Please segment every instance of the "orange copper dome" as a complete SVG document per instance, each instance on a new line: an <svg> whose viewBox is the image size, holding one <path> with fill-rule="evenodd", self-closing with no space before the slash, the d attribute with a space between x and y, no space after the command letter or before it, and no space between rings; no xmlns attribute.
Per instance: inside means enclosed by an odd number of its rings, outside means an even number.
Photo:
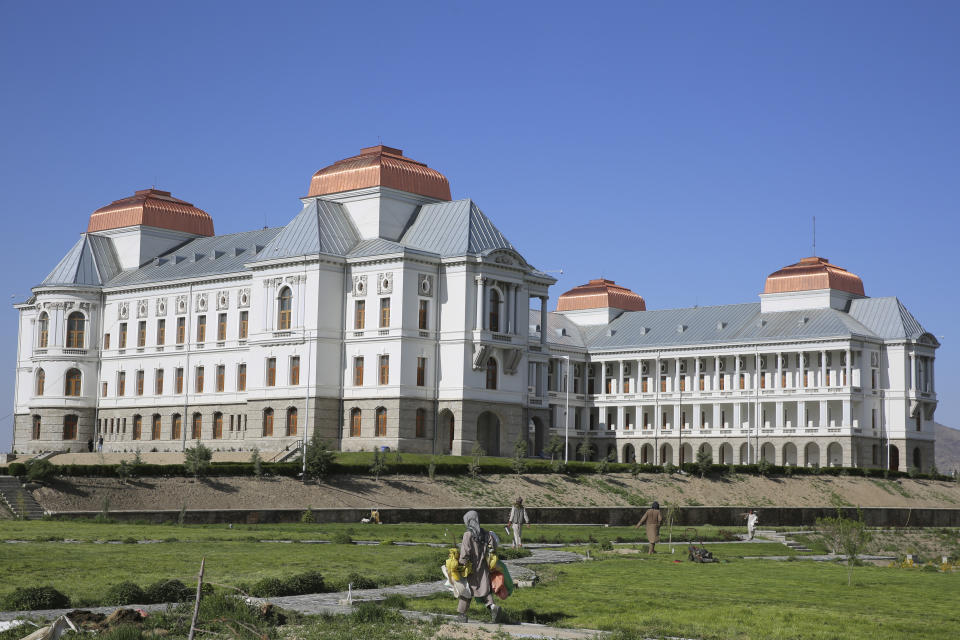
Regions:
<svg viewBox="0 0 960 640"><path fill-rule="evenodd" d="M764 293L768 294L827 289L833 289L861 296L865 295L862 281L860 277L842 268L832 264L825 258L813 256L805 258L799 262L785 267L768 276L765 283Z"/></svg>
<svg viewBox="0 0 960 640"><path fill-rule="evenodd" d="M611 307L627 311L646 311L645 302L641 296L622 286L616 285L614 281L603 279L594 279L583 285L575 287L559 296L558 301L557 311L571 311Z"/></svg>
<svg viewBox="0 0 960 640"><path fill-rule="evenodd" d="M308 196L324 195L378 186L382 186L446 201L451 199L449 184L445 176L424 164L403 156L402 150L379 145L362 149L360 154L337 162L320 170L312 176Z"/></svg>
<svg viewBox="0 0 960 640"><path fill-rule="evenodd" d="M204 211L187 202L172 197L170 192L153 189L137 190L134 195L114 202L97 210L91 215L87 231L94 232L139 225L161 228L203 236L214 236L214 227L212 218Z"/></svg>

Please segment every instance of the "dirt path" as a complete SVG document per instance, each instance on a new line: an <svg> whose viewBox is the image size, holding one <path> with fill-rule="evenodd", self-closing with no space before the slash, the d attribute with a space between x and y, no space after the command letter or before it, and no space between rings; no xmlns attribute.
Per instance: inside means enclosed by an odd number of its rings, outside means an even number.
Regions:
<svg viewBox="0 0 960 640"><path fill-rule="evenodd" d="M627 474L568 476L550 474L482 476L476 480L466 476L438 476L434 482L423 476L386 475L378 483L371 477L341 476L319 485L305 485L292 478L213 478L197 482L187 478L145 478L125 483L113 478L74 478L58 480L52 486L34 490L34 497L47 511L101 510L108 499L111 510L154 509L223 509L278 508L464 507L506 506L519 495L532 507L579 506L643 506L654 500L686 506L752 505L757 506L829 506L837 503L867 507L960 507L960 486L956 482L921 480L892 480L823 476L779 478L744 476L702 479L690 476L651 474L634 478Z"/></svg>

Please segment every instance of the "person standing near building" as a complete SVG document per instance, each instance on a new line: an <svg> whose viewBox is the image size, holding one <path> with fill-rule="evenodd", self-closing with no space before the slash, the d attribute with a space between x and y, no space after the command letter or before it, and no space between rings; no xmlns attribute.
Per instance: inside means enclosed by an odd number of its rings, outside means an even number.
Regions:
<svg viewBox="0 0 960 640"><path fill-rule="evenodd" d="M524 524L529 524L529 519L526 510L523 505L523 501L522 497L517 497L515 503L511 509L507 525L512 528L513 538L513 548L522 548L522 528Z"/></svg>
<svg viewBox="0 0 960 640"><path fill-rule="evenodd" d="M758 515L751 508L744 516L746 518L747 528L747 540L752 540L754 537L758 520Z"/></svg>
<svg viewBox="0 0 960 640"><path fill-rule="evenodd" d="M104 436L100 435L97 442L97 450L98 452L102 452L103 448L103 437Z"/></svg>
<svg viewBox="0 0 960 640"><path fill-rule="evenodd" d="M659 540L659 532L662 519L659 503L654 501L650 509L646 511L640 520L634 527L638 529L641 525L645 525L649 545L648 554L656 554L655 545Z"/></svg>
<svg viewBox="0 0 960 640"><path fill-rule="evenodd" d="M496 623L500 620L501 608L494 603L488 558L490 548L497 546L497 538L492 533L480 528L477 511L471 510L465 514L463 519L466 529L462 538L459 557L459 564L471 567L466 581L470 588L470 597L458 597L457 621L467 622L467 612L472 598L477 598L484 601L491 617L491 622Z"/></svg>

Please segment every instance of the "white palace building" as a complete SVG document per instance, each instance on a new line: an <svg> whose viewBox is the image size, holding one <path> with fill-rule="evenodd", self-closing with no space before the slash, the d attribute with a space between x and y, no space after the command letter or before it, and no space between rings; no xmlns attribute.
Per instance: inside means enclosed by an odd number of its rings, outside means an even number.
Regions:
<svg viewBox="0 0 960 640"><path fill-rule="evenodd" d="M859 277L816 256L770 274L758 303L648 311L642 297L608 280L594 280L559 296L556 311L549 313L548 292L555 279L531 266L471 199L452 201L445 176L389 147L375 146L315 173L301 211L286 226L218 236L208 213L161 190L143 190L92 212L86 231L25 302L20 303L13 449L19 452L83 451L102 435L105 451L179 451L198 439L214 449L281 451L316 433L344 451L387 446L400 451L466 454L479 442L490 455L511 455L516 440L526 437L533 453L542 453L550 434L570 435L571 449L589 432L599 456L658 464L688 462L704 447L716 462L862 466L929 469L934 457L934 357L938 343L895 297L867 298Z"/></svg>

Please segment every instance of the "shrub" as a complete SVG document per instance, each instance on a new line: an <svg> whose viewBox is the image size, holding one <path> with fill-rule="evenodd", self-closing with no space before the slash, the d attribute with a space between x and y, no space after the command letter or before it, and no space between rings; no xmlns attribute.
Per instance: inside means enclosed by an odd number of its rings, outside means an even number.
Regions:
<svg viewBox="0 0 960 640"><path fill-rule="evenodd" d="M757 467L757 471L760 476L766 476L770 474L772 467L771 463L765 459L761 459L756 466Z"/></svg>
<svg viewBox="0 0 960 640"><path fill-rule="evenodd" d="M132 582L127 581L114 585L108 589L104 598L104 602L109 605L119 605L142 604L146 602L146 595L142 588Z"/></svg>
<svg viewBox="0 0 960 640"><path fill-rule="evenodd" d="M375 476L375 481L379 481L379 477L381 473L385 473L387 471L387 467L384 453L378 449L374 451L373 457L373 461L368 471Z"/></svg>
<svg viewBox="0 0 960 640"><path fill-rule="evenodd" d="M589 459L593 456L594 451L594 447L592 443L592 434L588 430L583 439L577 448L577 452L585 463Z"/></svg>
<svg viewBox="0 0 960 640"><path fill-rule="evenodd" d="M384 599L383 606L396 609L402 609L406 608L406 598L400 594L391 594Z"/></svg>
<svg viewBox="0 0 960 640"><path fill-rule="evenodd" d="M158 581L148 586L144 593L146 603L155 603L178 602L188 600L193 594L192 590L179 580L175 579L167 579Z"/></svg>
<svg viewBox="0 0 960 640"><path fill-rule="evenodd" d="M352 538L349 533L343 532L337 532L331 537L331 542L335 544L352 544L353 542Z"/></svg>
<svg viewBox="0 0 960 640"><path fill-rule="evenodd" d="M325 585L323 575L317 571L311 571L303 573L297 574L290 577L285 581L290 595L321 593L325 591Z"/></svg>
<svg viewBox="0 0 960 640"><path fill-rule="evenodd" d="M23 463L14 462L9 464L7 468L7 473L12 476L20 477L26 475L26 465Z"/></svg>
<svg viewBox="0 0 960 640"><path fill-rule="evenodd" d="M698 450L696 457L696 466L701 478L702 479L711 469L713 463L712 456L704 447Z"/></svg>
<svg viewBox="0 0 960 640"><path fill-rule="evenodd" d="M58 468L47 460L39 460L36 459L26 462L26 475L28 480L34 482L45 482L55 477L58 473Z"/></svg>
<svg viewBox="0 0 960 640"><path fill-rule="evenodd" d="M332 470L334 463L335 455L325 440L320 439L317 431L315 431L305 451L305 468L308 475L315 480L321 480L327 477Z"/></svg>
<svg viewBox="0 0 960 640"><path fill-rule="evenodd" d="M517 475L521 475L526 471L527 467L526 458L528 450L528 444L526 438L522 437L515 442L514 449L514 455L511 464L513 470Z"/></svg>
<svg viewBox="0 0 960 640"><path fill-rule="evenodd" d="M429 479L432 483L435 479L436 467L437 469L436 457L434 456L430 461L427 470Z"/></svg>
<svg viewBox="0 0 960 640"><path fill-rule="evenodd" d="M308 506L306 510L303 513L300 519L302 523L314 523L314 517L312 509L312 506Z"/></svg>
<svg viewBox="0 0 960 640"><path fill-rule="evenodd" d="M287 595L284 583L278 578L271 577L262 579L255 583L250 589L250 595L263 598L274 597L278 597Z"/></svg>
<svg viewBox="0 0 960 640"><path fill-rule="evenodd" d="M379 586L377 582L369 577L359 573L355 572L349 574L345 581L348 584L352 585L352 589L356 590L363 589L374 589Z"/></svg>
<svg viewBox="0 0 960 640"><path fill-rule="evenodd" d="M37 587L21 587L16 589L3 598L2 603L4 610L11 611L34 610L66 608L70 606L70 601L68 597L51 586L39 586Z"/></svg>
<svg viewBox="0 0 960 640"><path fill-rule="evenodd" d="M210 468L212 456L212 450L201 443L197 443L194 447L189 447L185 450L184 465L186 471L196 479L205 476Z"/></svg>
<svg viewBox="0 0 960 640"><path fill-rule="evenodd" d="M262 476L263 471L262 468L262 460L258 448L254 447L251 452L250 463L252 467L253 475L259 480Z"/></svg>
<svg viewBox="0 0 960 640"><path fill-rule="evenodd" d="M122 540L123 544L137 544L138 540L134 537L130 536L127 537Z"/></svg>
<svg viewBox="0 0 960 640"><path fill-rule="evenodd" d="M483 448L479 443L475 443L471 451L471 459L468 467L469 475L475 479L479 476L481 469L481 465L480 458L484 456L485 452Z"/></svg>

